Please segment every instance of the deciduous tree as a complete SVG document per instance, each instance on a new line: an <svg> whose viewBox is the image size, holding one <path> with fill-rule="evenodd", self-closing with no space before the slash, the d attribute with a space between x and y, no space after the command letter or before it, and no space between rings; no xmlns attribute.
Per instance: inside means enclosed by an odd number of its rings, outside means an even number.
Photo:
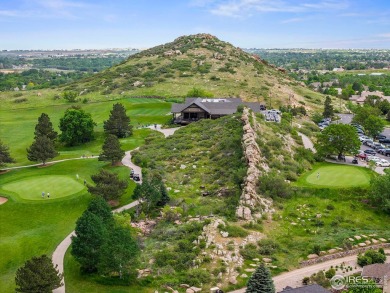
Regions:
<svg viewBox="0 0 390 293"><path fill-rule="evenodd" d="M70 146L72 146L90 141L94 138L93 131L96 124L92 119L91 114L87 113L83 110L77 107L73 107L68 109L67 109L64 115L60 120L59 127L62 132L60 135L60 140Z"/></svg>
<svg viewBox="0 0 390 293"><path fill-rule="evenodd" d="M4 164L10 163L14 163L15 161L11 156L9 152L9 147L6 145L0 140L0 167L2 167L6 165Z"/></svg>
<svg viewBox="0 0 390 293"><path fill-rule="evenodd" d="M372 137L375 137L379 134L384 130L385 124L384 120L377 116L369 115L362 125L366 133L367 134Z"/></svg>
<svg viewBox="0 0 390 293"><path fill-rule="evenodd" d="M319 154L325 156L333 154L337 154L339 157L346 153L355 154L357 153L360 147L360 142L357 134L355 130L352 126L344 124L331 124L320 133L317 137L317 141L316 148Z"/></svg>
<svg viewBox="0 0 390 293"><path fill-rule="evenodd" d="M372 178L370 187L371 185L370 197L374 204L379 208L389 214L390 214L390 170L386 168L384 176L377 176Z"/></svg>
<svg viewBox="0 0 390 293"><path fill-rule="evenodd" d="M252 275L248 282L247 286L246 293L275 293L275 289L271 274L268 268L266 268L264 264L261 264Z"/></svg>
<svg viewBox="0 0 390 293"><path fill-rule="evenodd" d="M54 267L52 262L50 258L45 255L38 257L34 257L26 262L24 265L17 270L15 280L16 286L17 284L16 292L31 293L51 293L55 289L62 286L62 282L63 275L58 272L57 267L58 266Z"/></svg>
<svg viewBox="0 0 390 293"><path fill-rule="evenodd" d="M47 161L47 160L51 159L57 156L59 154L58 153L55 149L54 144L52 140L46 136L38 136L27 150L27 156L28 160L33 161L37 161L41 162L44 166Z"/></svg>
<svg viewBox="0 0 390 293"><path fill-rule="evenodd" d="M120 143L117 136L113 135L114 134L109 134L106 138L102 147L102 152L99 156L99 160L104 161L111 161L112 165L119 161L124 157L125 153L121 148Z"/></svg>
<svg viewBox="0 0 390 293"><path fill-rule="evenodd" d="M132 127L130 124L130 119L126 114L126 110L122 104L118 103L113 105L113 109L110 112L110 116L108 120L104 122L104 131L108 134L112 134L118 137L119 138L123 138L132 135Z"/></svg>

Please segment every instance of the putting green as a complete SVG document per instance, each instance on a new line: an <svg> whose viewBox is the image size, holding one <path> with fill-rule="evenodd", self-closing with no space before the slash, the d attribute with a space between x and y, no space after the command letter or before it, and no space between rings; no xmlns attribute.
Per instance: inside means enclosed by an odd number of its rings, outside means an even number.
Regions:
<svg viewBox="0 0 390 293"><path fill-rule="evenodd" d="M29 177L25 179L11 182L2 186L3 189L17 194L20 198L28 200L48 200L66 197L78 192L85 188L80 178L80 182L67 176L61 175L45 175L41 176L37 176ZM45 192L45 199L42 198L42 192ZM48 192L50 193L50 198L46 197Z"/></svg>
<svg viewBox="0 0 390 293"><path fill-rule="evenodd" d="M326 166L322 166L311 171L306 177L306 183L314 185L329 187L344 187L346 188L351 187L368 185L370 180L370 176L366 170L362 168L350 166L340 165L328 165Z"/></svg>

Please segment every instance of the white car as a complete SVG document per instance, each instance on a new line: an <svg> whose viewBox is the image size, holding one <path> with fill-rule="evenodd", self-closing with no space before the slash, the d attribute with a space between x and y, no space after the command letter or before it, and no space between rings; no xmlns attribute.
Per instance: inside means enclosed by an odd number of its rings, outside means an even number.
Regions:
<svg viewBox="0 0 390 293"><path fill-rule="evenodd" d="M370 155L366 157L368 158L367 159L368 163L370 161L374 161L375 163L381 161L382 159L376 156Z"/></svg>
<svg viewBox="0 0 390 293"><path fill-rule="evenodd" d="M380 159L382 160L376 162L376 166L381 167L390 167L390 162L384 159Z"/></svg>

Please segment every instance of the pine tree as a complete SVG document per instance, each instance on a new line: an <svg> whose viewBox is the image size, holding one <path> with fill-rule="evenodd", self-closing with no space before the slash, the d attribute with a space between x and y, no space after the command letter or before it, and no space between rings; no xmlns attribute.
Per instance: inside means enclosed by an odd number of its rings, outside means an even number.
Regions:
<svg viewBox="0 0 390 293"><path fill-rule="evenodd" d="M157 201L157 206L165 206L170 200L170 198L163 182L161 182L160 185L160 198L158 202Z"/></svg>
<svg viewBox="0 0 390 293"><path fill-rule="evenodd" d="M45 255L38 257L34 257L26 262L24 265L17 270L15 280L16 286L17 284L16 292L31 293L51 293L55 289L63 285L61 281L62 281L63 275L58 272L57 267L58 266L54 267L52 262L50 258Z"/></svg>
<svg viewBox="0 0 390 293"><path fill-rule="evenodd" d="M123 138L132 135L132 127L130 124L130 118L126 115L126 111L123 105L119 103L113 105L113 109L110 112L110 116L108 120L104 122L104 131L108 134L112 134L118 137L119 138Z"/></svg>
<svg viewBox="0 0 390 293"><path fill-rule="evenodd" d="M53 126L48 115L44 113L43 112L39 118L38 117L38 122L35 127L34 137L35 139L40 136L46 136L50 139L54 141L57 137L58 133L54 131Z"/></svg>
<svg viewBox="0 0 390 293"><path fill-rule="evenodd" d="M248 282L247 286L246 293L275 293L275 289L271 274L268 268L266 268L264 264L261 264L252 275Z"/></svg>
<svg viewBox="0 0 390 293"><path fill-rule="evenodd" d="M10 155L9 151L9 147L7 146L0 140L0 167L4 166L7 163L14 163L15 161Z"/></svg>
<svg viewBox="0 0 390 293"><path fill-rule="evenodd" d="M125 152L121 149L120 144L118 137L112 134L109 134L105 140L103 145L102 148L103 152L99 155L99 160L104 161L111 161L111 162L113 166L116 162L121 161L125 154Z"/></svg>
<svg viewBox="0 0 390 293"><path fill-rule="evenodd" d="M334 114L333 106L332 106L331 102L331 98L328 96L327 95L324 104L324 106L323 117L327 118L331 118Z"/></svg>
<svg viewBox="0 0 390 293"><path fill-rule="evenodd" d="M88 190L91 194L103 197L106 201L119 199L124 192L127 187L126 181L120 180L117 174L108 171L103 169L101 169L99 173L91 176L91 178L96 185L97 186L88 186Z"/></svg>
<svg viewBox="0 0 390 293"><path fill-rule="evenodd" d="M86 210L94 214L100 218L101 218L105 225L110 225L113 221L113 215L111 209L111 208L107 202L101 197L94 197L90 202Z"/></svg>
<svg viewBox="0 0 390 293"><path fill-rule="evenodd" d="M28 160L33 161L37 161L42 162L44 166L46 162L46 161L55 157L59 154L58 153L55 149L54 144L52 140L46 136L38 136L32 144L27 150L27 156Z"/></svg>
<svg viewBox="0 0 390 293"><path fill-rule="evenodd" d="M97 271L100 255L100 249L104 242L106 238L107 233L107 229L100 217L87 210L82 215L77 221L75 231L75 236L72 236L72 248L71 253L80 264L82 272L87 272L89 273Z"/></svg>

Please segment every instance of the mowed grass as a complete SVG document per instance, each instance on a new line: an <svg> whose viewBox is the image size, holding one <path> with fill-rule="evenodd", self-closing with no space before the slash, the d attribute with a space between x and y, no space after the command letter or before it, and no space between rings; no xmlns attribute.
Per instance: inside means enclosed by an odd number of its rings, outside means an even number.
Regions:
<svg viewBox="0 0 390 293"><path fill-rule="evenodd" d="M122 140L122 148L126 150L132 149L143 143L143 139L152 130L146 129L136 129L140 126L148 124L166 124L171 118L170 111L171 103L156 99L136 98L123 98L125 99L93 102L85 104L79 103L74 104L66 103L51 105L52 100L48 100L46 104L36 107L30 104L14 109L6 108L7 102L0 106L0 139L10 147L11 155L15 158L17 162L8 166L13 166L26 165L31 163L27 158L26 149L33 143L35 125L37 124L38 117L43 113L48 114L56 131L60 133L58 125L66 110L73 105L78 105L87 112L91 113L93 120L98 124L95 128L95 140L79 146L72 147L68 147L58 144L57 149L60 155L53 160L100 154L104 139L103 122L108 119L113 104L118 102L123 104L134 128L134 136Z"/></svg>
<svg viewBox="0 0 390 293"><path fill-rule="evenodd" d="M129 169L123 166L112 167L109 163L91 159L89 160L78 160L62 162L43 168L34 167L14 170L0 175L0 195L9 199L6 203L0 206L0 284L1 292L14 292L14 281L16 270L27 260L34 256L44 254L51 255L58 244L74 229L77 218L82 214L91 198L91 196L84 187L82 183L85 178L88 183L92 183L90 176L102 168L118 173L121 179L127 179L130 184L121 200L121 204L125 204L131 201L131 197L136 183L128 180ZM64 178L64 182L76 181L76 174L79 174L79 183L82 187L80 191L75 190L68 197L34 200L24 200L18 196L22 193L18 188L13 191L5 190L4 186L11 186L15 183L23 184L31 180L44 181L53 177L56 180ZM38 198L43 190L38 187L36 191ZM55 197L56 192L50 191Z"/></svg>
<svg viewBox="0 0 390 293"><path fill-rule="evenodd" d="M51 200L68 196L76 193L86 188L80 180L74 179L64 175L45 175L43 176L35 176L25 179L15 181L11 183L5 184L2 189L13 192L13 193L18 195L20 198L28 200ZM44 197L42 197L42 192L44 193ZM47 197L48 193L50 194L50 197Z"/></svg>
<svg viewBox="0 0 390 293"><path fill-rule="evenodd" d="M340 188L361 187L368 186L373 173L371 170L365 168L345 165L341 164L323 163L318 164L314 165L312 170L307 173L302 175L297 182L297 185L302 186L308 186L332 188Z"/></svg>

